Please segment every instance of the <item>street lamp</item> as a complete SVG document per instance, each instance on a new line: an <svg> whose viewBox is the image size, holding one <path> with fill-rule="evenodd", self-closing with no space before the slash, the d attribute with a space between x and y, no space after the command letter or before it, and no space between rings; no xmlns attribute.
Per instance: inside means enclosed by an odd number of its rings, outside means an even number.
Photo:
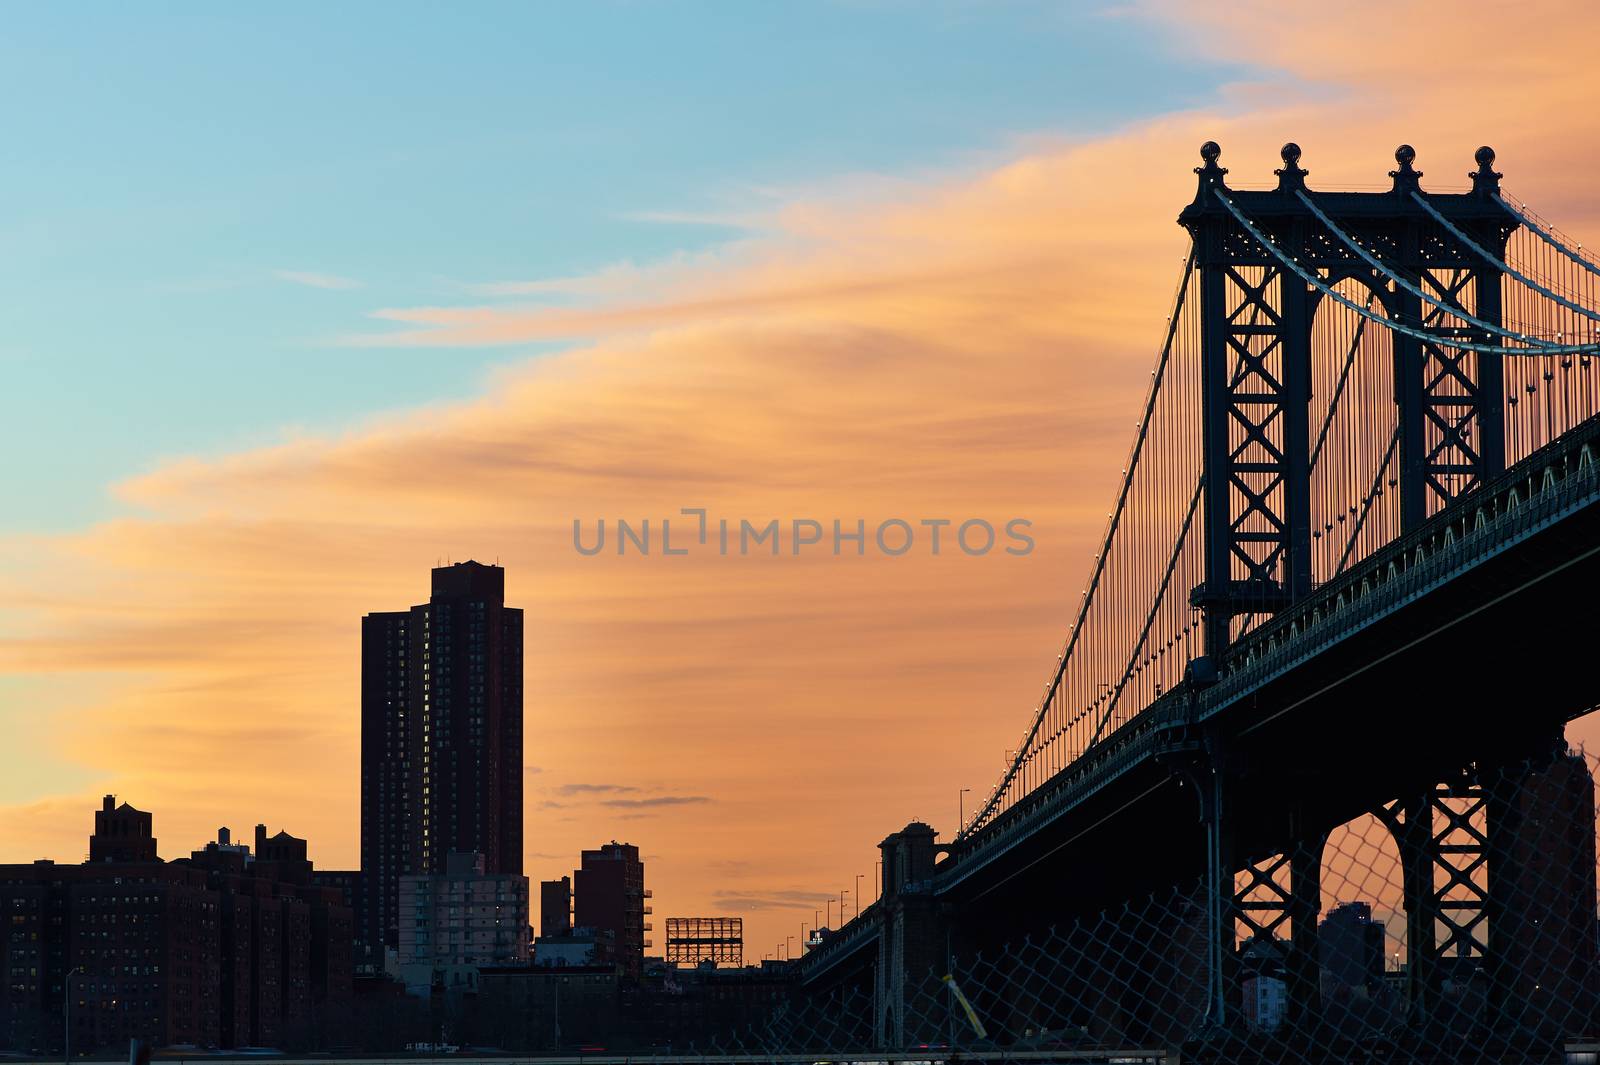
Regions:
<svg viewBox="0 0 1600 1065"><path fill-rule="evenodd" d="M72 978L82 972L82 966L77 966L68 971L63 982L63 1012L64 1034L64 1062L70 1062L70 1024L71 986Z"/></svg>
<svg viewBox="0 0 1600 1065"><path fill-rule="evenodd" d="M964 816L964 795L970 792L972 788L959 788L958 797L958 817L957 832L961 831L965 827Z"/></svg>
<svg viewBox="0 0 1600 1065"><path fill-rule="evenodd" d="M841 888L839 901L840 909L840 921L841 927L845 922L844 913L847 891Z"/></svg>
<svg viewBox="0 0 1600 1065"><path fill-rule="evenodd" d="M855 874L854 899L854 906L856 915L860 916L860 906L859 902L860 896L860 882L863 877L862 874Z"/></svg>
<svg viewBox="0 0 1600 1065"><path fill-rule="evenodd" d="M828 921L828 927L832 927L831 907L833 903L833 899L830 897L825 905L825 909Z"/></svg>
<svg viewBox="0 0 1600 1065"><path fill-rule="evenodd" d="M787 937L788 949L788 958L792 961L794 957L793 952L793 936Z"/></svg>

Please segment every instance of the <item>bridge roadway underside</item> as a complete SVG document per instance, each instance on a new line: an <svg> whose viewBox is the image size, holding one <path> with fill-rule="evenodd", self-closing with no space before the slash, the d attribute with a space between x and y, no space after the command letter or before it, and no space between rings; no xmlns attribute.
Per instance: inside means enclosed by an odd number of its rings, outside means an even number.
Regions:
<svg viewBox="0 0 1600 1065"><path fill-rule="evenodd" d="M952 946L961 952L1013 942L1023 935L1140 900L1198 886L1206 871L1206 835L1200 791L1214 764L1223 775L1223 814L1238 866L1277 853L1308 833L1325 832L1395 799L1417 794L1474 763L1487 767L1518 762L1556 739L1565 723L1600 704L1600 647L1593 618L1600 599L1600 503L1590 503L1385 612L1310 657L1226 701L1203 701L1188 723L1167 728L1137 761L1093 795L993 858L981 859L958 879L949 860L940 867L941 898L953 920Z"/></svg>

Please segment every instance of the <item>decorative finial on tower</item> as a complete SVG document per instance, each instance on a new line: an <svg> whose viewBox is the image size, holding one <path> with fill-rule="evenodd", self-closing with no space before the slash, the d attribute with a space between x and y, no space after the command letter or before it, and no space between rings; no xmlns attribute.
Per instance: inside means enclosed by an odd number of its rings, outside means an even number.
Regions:
<svg viewBox="0 0 1600 1065"><path fill-rule="evenodd" d="M1226 188L1224 177L1228 171L1217 164L1222 150L1216 141L1207 140L1200 148L1200 154L1204 165L1193 170L1199 177L1195 203L1207 206L1216 206L1210 192L1214 188Z"/></svg>
<svg viewBox="0 0 1600 1065"><path fill-rule="evenodd" d="M1469 174L1473 181L1474 192L1486 195L1494 195L1499 193L1499 180L1503 175L1493 170L1496 154L1490 146L1482 146L1477 149L1474 157L1479 169Z"/></svg>
<svg viewBox="0 0 1600 1065"><path fill-rule="evenodd" d="M1274 171L1279 179L1278 191L1292 191L1305 189L1304 178L1308 172L1298 166L1301 155L1301 147L1293 142L1288 142L1281 148L1280 155L1285 167Z"/></svg>
<svg viewBox="0 0 1600 1065"><path fill-rule="evenodd" d="M1394 179L1394 192L1419 191L1422 172L1414 170L1413 163L1416 157L1416 150L1410 144L1402 144L1395 150L1395 158L1401 169L1389 172L1389 176Z"/></svg>

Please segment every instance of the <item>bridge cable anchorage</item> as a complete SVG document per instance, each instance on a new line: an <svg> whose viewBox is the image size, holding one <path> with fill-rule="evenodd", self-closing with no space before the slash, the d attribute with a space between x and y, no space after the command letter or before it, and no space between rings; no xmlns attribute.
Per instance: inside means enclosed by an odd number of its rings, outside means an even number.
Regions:
<svg viewBox="0 0 1600 1065"><path fill-rule="evenodd" d="M1533 290L1564 307L1596 322L1600 322L1600 313L1569 300L1526 276L1479 245L1435 209L1421 193L1414 191L1410 195L1429 215L1458 241L1501 271Z"/></svg>
<svg viewBox="0 0 1600 1065"><path fill-rule="evenodd" d="M1373 255L1347 234L1324 212L1305 191L1297 191L1296 196L1328 230L1333 236L1367 263L1409 294L1486 333L1522 342L1530 347L1510 350L1519 355L1543 355L1600 352L1600 344L1571 346L1551 345L1540 339L1475 317L1458 304L1449 303L1417 286L1384 261ZM1432 336L1429 342L1452 347L1469 348L1471 344L1455 342ZM1274 254L1280 254L1273 245Z"/></svg>
<svg viewBox="0 0 1600 1065"><path fill-rule="evenodd" d="M1014 758L985 801L967 823L974 829L992 815L1023 766L1045 720L1076 648L1091 606L1108 562L1110 551L1129 497L1171 356L1180 323L1181 313L1196 264L1196 251L1191 246L1176 292L1163 343L1129 460L1126 465L1116 504L1111 514L1092 576L1081 602L1077 617L1045 694ZM959 826L954 841L964 840L970 833L967 826Z"/></svg>
<svg viewBox="0 0 1600 1065"><path fill-rule="evenodd" d="M1556 251L1593 275L1600 277L1600 268L1588 257L1570 248L1555 236L1551 228L1516 207L1501 194L1497 199L1501 207L1515 219Z"/></svg>
<svg viewBox="0 0 1600 1065"><path fill-rule="evenodd" d="M1533 348L1485 344L1463 339L1446 337L1391 319L1386 319L1364 308L1335 290L1284 252L1267 236L1230 200L1219 190L1213 190L1216 197L1248 234L1281 264L1319 292L1362 317L1390 330L1432 345L1472 351L1481 354L1495 354L1521 357L1572 354L1587 356L1600 355L1600 343L1583 345L1545 345ZM1458 308L1444 307L1445 312L1453 316L1463 317ZM1428 303L1437 303L1430 298Z"/></svg>
<svg viewBox="0 0 1600 1065"><path fill-rule="evenodd" d="M1144 647L1165 597L1203 494L1205 483L1203 475L1196 485L1185 517L1170 554L1165 571L1138 639L1130 653L1128 662L1111 695L1106 709L1100 718L1095 731L1083 751L1088 752L1099 741L1107 723L1111 719L1121 695L1134 672L1135 661Z"/></svg>

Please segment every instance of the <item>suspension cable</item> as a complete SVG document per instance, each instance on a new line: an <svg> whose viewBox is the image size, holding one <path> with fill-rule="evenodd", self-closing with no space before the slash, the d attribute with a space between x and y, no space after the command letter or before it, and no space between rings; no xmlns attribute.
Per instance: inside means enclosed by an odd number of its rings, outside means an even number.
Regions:
<svg viewBox="0 0 1600 1065"><path fill-rule="evenodd" d="M1500 270L1516 279L1524 285L1568 309L1600 323L1600 313L1573 302L1529 278L1476 243L1433 207L1419 192L1413 191L1410 195L1430 216L1457 240Z"/></svg>
<svg viewBox="0 0 1600 1065"><path fill-rule="evenodd" d="M1329 231L1338 240L1376 270L1413 296L1486 333L1522 342L1534 350L1521 353L1546 354L1562 353L1557 347L1549 345L1542 340L1475 317L1458 304L1446 302L1438 296L1430 295L1366 249L1337 226L1306 192L1297 190L1297 197ZM1600 350L1600 345L1590 346Z"/></svg>
<svg viewBox="0 0 1600 1065"><path fill-rule="evenodd" d="M1148 638L1167 592L1203 494L1205 479L1203 474L1198 480L1181 527L1178 533L1155 598L1147 615L1139 637L1130 653L1129 660L1112 693L1106 710L1102 715L1093 734L1083 751L1091 750L1099 739L1134 671L1135 663Z"/></svg>
<svg viewBox="0 0 1600 1065"><path fill-rule="evenodd" d="M1173 345L1180 321L1182 309L1197 260L1195 249L1191 246L1179 284L1159 358L1133 447L1088 588L1050 684L1019 747L1016 756L985 802L967 824L977 827L991 815L1016 776L1040 730L1071 660L1109 559L1111 545L1120 523L1149 431L1151 420L1170 360ZM956 838L961 839L968 833L964 827L959 829Z"/></svg>
<svg viewBox="0 0 1600 1065"><path fill-rule="evenodd" d="M1327 414L1319 431L1318 437L1311 451L1308 465L1310 469L1315 469L1336 413L1342 395L1350 376L1351 371L1362 340L1367 321L1364 317L1358 321L1341 373L1329 403ZM1368 311L1376 297L1376 293L1369 293L1366 304Z"/></svg>
<svg viewBox="0 0 1600 1065"><path fill-rule="evenodd" d="M1502 196L1496 197L1502 208L1555 250L1590 273L1600 277L1600 267L1578 252L1568 247L1554 236L1546 226L1517 208Z"/></svg>
<svg viewBox="0 0 1600 1065"><path fill-rule="evenodd" d="M1364 318L1392 331L1434 345L1440 345L1480 353L1518 356L1567 354L1600 355L1600 344L1580 345L1551 345L1534 348L1501 346L1442 336L1397 320L1384 318L1366 309L1337 292L1312 272L1305 269L1267 236L1219 189L1212 189L1217 198L1248 233L1279 262L1321 293ZM1453 309L1445 308L1453 315L1459 313Z"/></svg>
<svg viewBox="0 0 1600 1065"><path fill-rule="evenodd" d="M1371 509L1383 479L1383 475L1389 466L1400 438L1400 427L1397 425L1384 456L1378 465L1377 472L1364 500L1362 509L1352 527L1351 534L1338 565L1335 570L1334 576L1341 574L1348 563L1360 532Z"/></svg>

